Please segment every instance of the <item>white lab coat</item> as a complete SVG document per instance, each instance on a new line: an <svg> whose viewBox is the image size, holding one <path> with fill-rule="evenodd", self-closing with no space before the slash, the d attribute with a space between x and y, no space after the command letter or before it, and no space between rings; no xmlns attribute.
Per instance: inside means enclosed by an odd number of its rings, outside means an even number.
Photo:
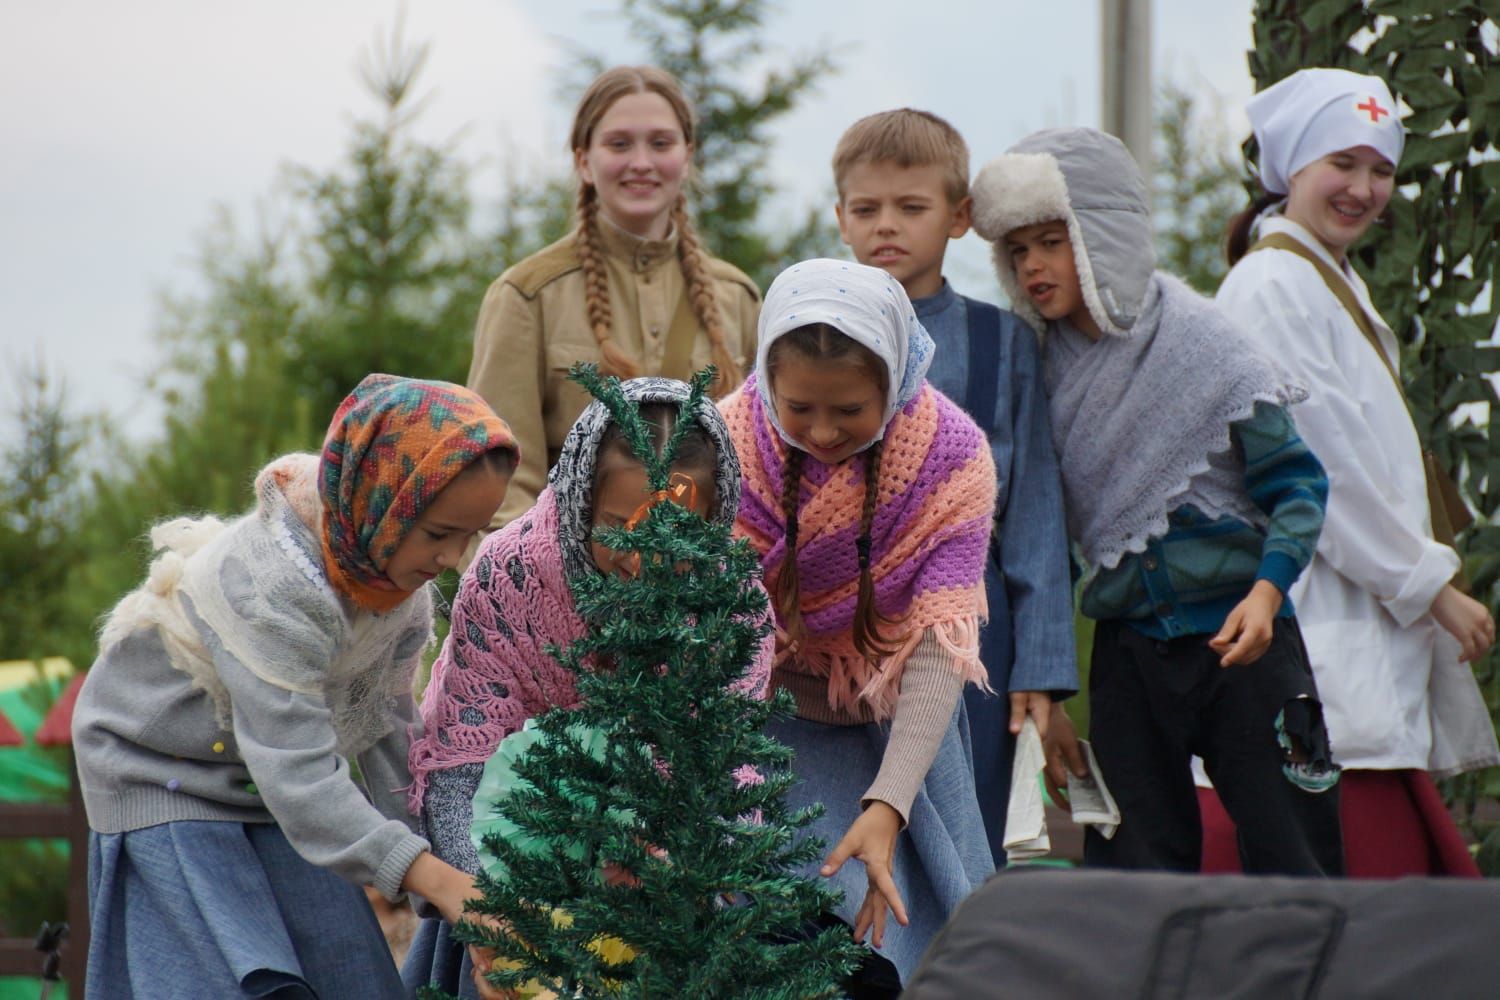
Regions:
<svg viewBox="0 0 1500 1000"><path fill-rule="evenodd" d="M1330 489L1326 518L1314 558L1290 591L1324 707L1335 760L1349 769L1425 769L1440 777L1500 762L1494 729L1470 668L1458 660L1458 644L1429 614L1431 602L1460 566L1455 551L1432 540L1423 459L1419 441L1404 401L1381 359L1311 263L1289 252L1269 249L1247 254L1224 280L1216 299L1249 336L1309 389L1309 399L1293 410L1298 431L1326 468ZM1260 233L1285 232L1315 251L1346 278L1370 316L1388 356L1400 370L1397 340L1371 304L1365 284L1351 268L1339 265L1305 228L1275 215L1263 221Z"/></svg>

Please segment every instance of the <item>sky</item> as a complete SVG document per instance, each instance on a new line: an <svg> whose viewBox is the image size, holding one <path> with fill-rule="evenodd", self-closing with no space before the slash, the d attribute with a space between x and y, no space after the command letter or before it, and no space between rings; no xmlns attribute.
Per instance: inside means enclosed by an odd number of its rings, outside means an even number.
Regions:
<svg viewBox="0 0 1500 1000"><path fill-rule="evenodd" d="M229 222L249 235L289 164L325 169L337 165L354 121L376 109L357 77L360 57L401 22L407 40L431 45L422 83L428 100L415 132L427 141L453 141L460 156L476 166L473 193L481 206L498 200L502 162L539 175L568 170L565 140L574 96L557 93L579 46L615 62L642 61L615 4L599 0L170 0L0 0L0 402L0 443L10 436L17 369L37 358L62 377L73 412L104 413L133 440L149 440L162 415L144 382L163 355L156 341L164 295L189 296L200 288L201 250ZM1031 131L1052 125L1099 125L1099 0L867 0L777 3L767 25L765 63L826 46L840 68L777 127L771 166L781 193L769 211L771 220L790 222L810 206L833 206L828 161L839 132L860 115L902 105L935 111L956 125L970 145L974 170ZM1244 56L1251 43L1251 0L1154 0L1153 76L1189 87L1234 140L1248 131L1242 108L1253 89ZM947 270L957 286L984 294L993 288L984 243L972 234L954 245Z"/></svg>

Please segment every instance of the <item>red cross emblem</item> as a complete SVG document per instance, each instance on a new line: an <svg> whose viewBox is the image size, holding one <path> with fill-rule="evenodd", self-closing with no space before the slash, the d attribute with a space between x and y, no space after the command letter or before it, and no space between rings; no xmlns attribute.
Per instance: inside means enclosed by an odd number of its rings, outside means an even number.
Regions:
<svg viewBox="0 0 1500 1000"><path fill-rule="evenodd" d="M1356 104L1356 109L1364 112L1368 114L1372 123L1379 124L1382 116L1391 114L1391 112L1379 105L1373 96L1368 96L1366 103Z"/></svg>

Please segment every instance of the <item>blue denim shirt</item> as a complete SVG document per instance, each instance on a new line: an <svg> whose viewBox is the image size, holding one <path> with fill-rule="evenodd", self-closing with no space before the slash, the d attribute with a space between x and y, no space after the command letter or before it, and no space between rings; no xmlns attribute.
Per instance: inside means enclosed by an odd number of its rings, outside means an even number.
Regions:
<svg viewBox="0 0 1500 1000"><path fill-rule="evenodd" d="M997 473L996 520L986 577L990 616L982 640L982 651L992 685L999 692L1040 690L1066 696L1078 688L1067 537L1061 488L1035 334L1021 319L1002 309L995 414L970 414L987 429ZM937 295L913 301L916 314L937 344L927 379L943 393L965 408L969 363L968 302L945 281Z"/></svg>

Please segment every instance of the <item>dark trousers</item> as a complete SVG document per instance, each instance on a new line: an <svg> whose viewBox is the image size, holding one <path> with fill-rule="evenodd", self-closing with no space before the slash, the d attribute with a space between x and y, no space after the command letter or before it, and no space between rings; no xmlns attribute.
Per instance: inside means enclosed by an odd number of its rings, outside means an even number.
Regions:
<svg viewBox="0 0 1500 1000"><path fill-rule="evenodd" d="M1086 832L1085 863L1092 866L1183 871L1200 870L1201 820L1190 765L1191 755L1200 755L1220 797L1238 828L1238 846L1245 873L1317 876L1343 874L1337 786L1319 792L1307 791L1285 773L1278 718L1295 702L1287 717L1312 714L1297 743L1313 743L1326 754L1327 741L1307 656L1294 618L1277 618L1270 648L1254 663L1222 669L1204 634L1157 641L1118 621L1100 622L1095 635L1090 678L1090 735L1104 779L1120 808L1122 821L1112 840L1106 840L1091 827Z"/></svg>

